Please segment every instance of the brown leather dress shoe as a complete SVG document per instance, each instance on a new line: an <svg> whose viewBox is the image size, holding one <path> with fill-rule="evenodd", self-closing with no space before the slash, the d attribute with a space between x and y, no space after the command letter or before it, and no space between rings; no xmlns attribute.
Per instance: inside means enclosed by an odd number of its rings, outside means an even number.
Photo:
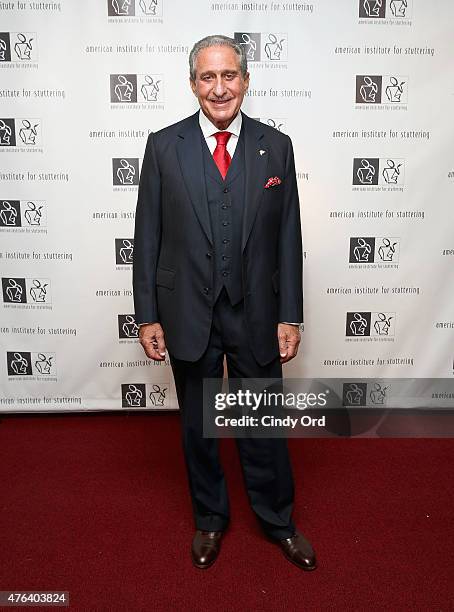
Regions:
<svg viewBox="0 0 454 612"><path fill-rule="evenodd" d="M223 532L221 531L209 531L197 530L193 538L191 554L193 563L198 569L207 569L214 563L220 550L220 545Z"/></svg>
<svg viewBox="0 0 454 612"><path fill-rule="evenodd" d="M309 541L300 533L296 532L292 537L278 541L278 543L285 557L291 562L300 568L308 571L313 570L317 567L315 555L314 551Z"/></svg>

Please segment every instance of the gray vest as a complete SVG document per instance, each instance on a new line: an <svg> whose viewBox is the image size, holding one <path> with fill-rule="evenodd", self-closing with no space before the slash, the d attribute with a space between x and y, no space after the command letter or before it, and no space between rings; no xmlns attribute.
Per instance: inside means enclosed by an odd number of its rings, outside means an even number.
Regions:
<svg viewBox="0 0 454 612"><path fill-rule="evenodd" d="M245 177L244 166L244 143L243 130L241 130L237 146L226 176L224 181L201 133L206 187L214 246L214 284L213 296L215 302L223 286L226 288L231 304L235 305L243 298L242 275L242 260L241 245L244 202Z"/></svg>

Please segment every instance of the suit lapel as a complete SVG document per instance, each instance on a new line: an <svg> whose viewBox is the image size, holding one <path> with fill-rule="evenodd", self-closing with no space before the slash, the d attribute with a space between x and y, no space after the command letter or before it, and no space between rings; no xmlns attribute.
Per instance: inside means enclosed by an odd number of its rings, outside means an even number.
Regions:
<svg viewBox="0 0 454 612"><path fill-rule="evenodd" d="M181 130L178 136L177 147L177 154L181 170L193 208L205 233L212 245L213 243L206 190L203 159L202 142L198 120L198 112L192 116L188 122Z"/></svg>
<svg viewBox="0 0 454 612"><path fill-rule="evenodd" d="M244 250L252 228L256 215L264 194L264 186L266 181L269 155L269 150L260 123L253 120L248 117L243 113L243 127L245 131L245 207L243 219L242 240L242 251Z"/></svg>

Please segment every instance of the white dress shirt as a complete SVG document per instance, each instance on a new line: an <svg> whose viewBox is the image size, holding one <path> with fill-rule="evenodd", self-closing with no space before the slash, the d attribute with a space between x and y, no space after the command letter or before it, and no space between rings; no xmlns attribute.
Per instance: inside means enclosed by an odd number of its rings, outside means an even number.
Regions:
<svg viewBox="0 0 454 612"><path fill-rule="evenodd" d="M227 151L232 159L238 142L242 124L242 115L240 110L226 130L219 130L205 115L201 109L199 112L199 124L211 154L213 154L216 147L217 142L214 134L223 131L227 131L231 133L231 135L227 143Z"/></svg>

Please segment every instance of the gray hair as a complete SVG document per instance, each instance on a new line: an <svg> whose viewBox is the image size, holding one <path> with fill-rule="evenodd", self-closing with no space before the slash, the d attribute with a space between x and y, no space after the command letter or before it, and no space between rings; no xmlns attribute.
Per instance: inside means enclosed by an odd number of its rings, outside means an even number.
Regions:
<svg viewBox="0 0 454 612"><path fill-rule="evenodd" d="M198 53L203 49L215 46L229 46L235 51L239 58L241 74L244 79L247 73L247 59L245 50L243 45L238 44L234 39L223 35L211 35L202 39L195 43L190 53L189 57L190 77L193 82L196 78L195 64Z"/></svg>

